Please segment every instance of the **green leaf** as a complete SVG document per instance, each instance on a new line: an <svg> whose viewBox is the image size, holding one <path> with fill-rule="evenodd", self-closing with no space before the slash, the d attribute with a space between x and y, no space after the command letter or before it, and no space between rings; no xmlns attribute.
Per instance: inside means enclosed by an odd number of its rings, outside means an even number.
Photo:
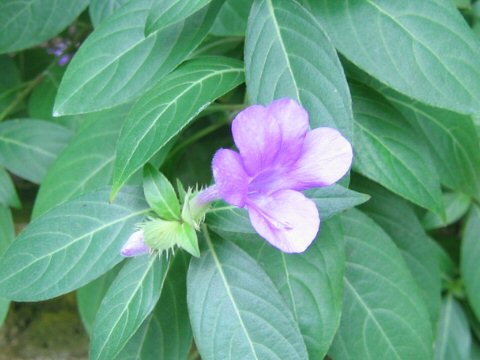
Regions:
<svg viewBox="0 0 480 360"><path fill-rule="evenodd" d="M89 8L89 12L92 23L96 29L105 19L110 17L116 10L131 0L90 0Z"/></svg>
<svg viewBox="0 0 480 360"><path fill-rule="evenodd" d="M68 67L60 85L54 108L54 116L89 112L109 108L139 97L166 75L187 57L206 36L220 5L218 0L186 19L145 37L144 28L152 0L137 0L128 2L97 28L83 44Z"/></svg>
<svg viewBox="0 0 480 360"><path fill-rule="evenodd" d="M480 243L479 239L480 229L480 208L477 206L473 206L470 212L466 226L464 230L463 240L461 246L461 255L460 268L468 300L474 311L476 316L480 321L480 269L478 265L478 260L480 257Z"/></svg>
<svg viewBox="0 0 480 360"><path fill-rule="evenodd" d="M145 29L145 35L147 36L153 32L160 30L172 24L177 23L201 9L211 2L213 0L176 0L172 1L155 1L150 10L147 17Z"/></svg>
<svg viewBox="0 0 480 360"><path fill-rule="evenodd" d="M365 212L388 234L399 249L410 272L417 284L424 301L428 309L432 326L436 326L441 304L441 277L439 268L436 261L432 256L432 245L414 211L406 201L374 183L365 179L358 179L355 183L355 188L372 196L371 200L360 208Z"/></svg>
<svg viewBox="0 0 480 360"><path fill-rule="evenodd" d="M76 296L79 313L83 324L88 334L91 335L96 315L103 299L108 289L117 275L123 263L121 263L98 278L86 285L80 288L76 292Z"/></svg>
<svg viewBox="0 0 480 360"><path fill-rule="evenodd" d="M168 262L165 257L161 258L157 255L145 255L129 259L109 288L101 304L96 317L92 334L89 358L93 360L104 359L109 360L118 355L128 340L132 337L155 306L160 296L168 269Z"/></svg>
<svg viewBox="0 0 480 360"><path fill-rule="evenodd" d="M143 323L133 337L129 340L120 354L114 360L135 360L139 359L146 360L185 360L192 344L192 332L189 319L186 298L186 274L188 263L188 257L178 252L170 267L160 298L153 312Z"/></svg>
<svg viewBox="0 0 480 360"><path fill-rule="evenodd" d="M239 359L307 359L308 357L304 342L293 316L272 282L258 264L245 252L229 241L212 241L207 232L206 247L202 252L201 258L191 260L187 281L187 300L195 341L202 358L207 360L222 359L234 360Z"/></svg>
<svg viewBox="0 0 480 360"><path fill-rule="evenodd" d="M189 253L193 256L198 257L200 256L200 252L198 243L198 239L196 229L191 225L187 223L182 223L179 233L178 238L178 245Z"/></svg>
<svg viewBox="0 0 480 360"><path fill-rule="evenodd" d="M312 127L330 126L340 129L347 138L352 139L353 117L351 107L351 100L343 69L333 46L316 19L297 3L293 1L269 0L256 0L253 5L249 17L245 47L246 81L250 103L268 103L277 98L286 97L296 99L308 110Z"/></svg>
<svg viewBox="0 0 480 360"><path fill-rule="evenodd" d="M384 83L398 91L428 104L462 113L480 113L480 52L477 40L462 17L449 0L418 1L414 0L394 0L390 1L374 0L351 1L345 0L332 1L326 0L302 0L324 26L335 45L343 55L356 65Z"/></svg>
<svg viewBox="0 0 480 360"><path fill-rule="evenodd" d="M10 210L6 207L0 206L0 257L8 247L13 241L15 236L14 227L12 216ZM10 301L2 298L0 298L0 327L1 327L7 315L10 305Z"/></svg>
<svg viewBox="0 0 480 360"><path fill-rule="evenodd" d="M178 220L181 214L180 205L175 191L168 179L151 164L146 164L143 171L143 183L145 198L150 206L162 219L169 220Z"/></svg>
<svg viewBox="0 0 480 360"><path fill-rule="evenodd" d="M341 323L330 352L332 358L345 359L352 358L365 360L392 359L424 360L433 358L432 349L433 337L427 310L418 289L407 268L399 251L381 228L365 215L355 209L342 216L347 250L347 265L344 280L343 310Z"/></svg>
<svg viewBox="0 0 480 360"><path fill-rule="evenodd" d="M10 176L4 168L0 166L0 206L19 208L21 207L21 203L12 180Z"/></svg>
<svg viewBox="0 0 480 360"><path fill-rule="evenodd" d="M19 70L14 61L10 56L6 55L0 55L0 112L4 111L9 105L15 99L18 94L18 92L21 88L21 79Z"/></svg>
<svg viewBox="0 0 480 360"><path fill-rule="evenodd" d="M72 134L70 130L66 128L46 121L29 119L19 119L6 121L0 124L0 165L2 165L11 172L25 179L35 183L40 183L45 175L49 167L67 144Z"/></svg>
<svg viewBox="0 0 480 360"><path fill-rule="evenodd" d="M73 22L87 6L89 0L82 0L58 3L58 0L31 0L25 1L9 0L0 1L0 53L5 53L17 51L39 44L51 38L56 35Z"/></svg>
<svg viewBox="0 0 480 360"><path fill-rule="evenodd" d="M211 29L211 33L218 36L234 36L241 37L245 36L247 26L247 22L250 10L254 0L245 0L241 1L235 0L226 0L221 9Z"/></svg>
<svg viewBox="0 0 480 360"><path fill-rule="evenodd" d="M298 324L308 351L308 359L323 359L329 348L339 325L342 305L342 299L343 279L345 263L345 252L343 240L343 231L340 221L334 218L321 225L319 234L313 243L305 253L299 254L286 254L272 247L263 239L256 235L239 236L233 235L237 239L236 244L250 254L267 273L284 299Z"/></svg>
<svg viewBox="0 0 480 360"><path fill-rule="evenodd" d="M41 185L36 199L32 217L35 218L58 205L77 196L111 184L115 154L115 145L119 135L121 127L125 120L129 108L121 107L116 109L89 115L88 124L74 136L71 142L49 169Z"/></svg>
<svg viewBox="0 0 480 360"><path fill-rule="evenodd" d="M468 210L471 202L470 197L464 194L460 193L453 193L449 192L443 194L443 200L445 209L446 217L445 219L441 219L438 215L430 212L427 212L422 219L422 223L426 230L430 230L439 228L447 226L459 220Z"/></svg>
<svg viewBox="0 0 480 360"><path fill-rule="evenodd" d="M435 360L449 360L453 359L458 360L470 360L470 351L472 339L467 318L460 304L454 299L452 295L447 295L442 304L442 311L440 320L438 324L435 348Z"/></svg>
<svg viewBox="0 0 480 360"><path fill-rule="evenodd" d="M117 145L117 156L114 167L113 184L113 194L126 182L129 177L139 169L156 153L160 150L201 112L207 105L243 82L243 64L236 60L218 57L206 57L187 62L169 75L143 96L133 107L121 132Z"/></svg>
<svg viewBox="0 0 480 360"><path fill-rule="evenodd" d="M130 187L118 194L115 203L110 203L108 199L109 188L84 195L61 205L31 222L12 244L0 260L0 294L9 299L19 301L39 301L60 295L81 287L104 273L121 261L120 249L134 230L136 224L142 220L149 209L139 189Z"/></svg>
<svg viewBox="0 0 480 360"><path fill-rule="evenodd" d="M431 238L429 238L431 249L431 255L435 261L440 272L442 280L442 289L447 289L451 284L453 280L457 275L458 271L452 259L442 246L439 245L436 241Z"/></svg>
<svg viewBox="0 0 480 360"><path fill-rule="evenodd" d="M354 157L354 169L363 175L379 183L391 191L417 204L443 216L443 206L438 176L431 163L429 151L420 140L414 129L397 110L392 107L382 96L366 86L352 84L351 87L354 107L355 125L354 147L357 151Z"/></svg>

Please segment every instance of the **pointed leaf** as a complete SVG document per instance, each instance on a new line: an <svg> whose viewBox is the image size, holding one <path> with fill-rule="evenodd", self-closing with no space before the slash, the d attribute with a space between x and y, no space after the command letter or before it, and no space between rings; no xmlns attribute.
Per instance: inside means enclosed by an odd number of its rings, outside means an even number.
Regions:
<svg viewBox="0 0 480 360"><path fill-rule="evenodd" d="M2 165L11 172L25 179L35 183L41 182L49 167L68 143L72 133L69 129L63 127L46 121L29 119L20 119L16 120L10 120L0 124L0 165Z"/></svg>
<svg viewBox="0 0 480 360"><path fill-rule="evenodd" d="M393 359L423 360L433 358L432 349L433 337L427 310L418 289L407 268L398 250L387 235L368 217L357 210L352 210L342 216L347 250L347 262L343 300L343 310L341 323L330 352L333 359L351 358L353 353L355 358L364 360Z"/></svg>
<svg viewBox="0 0 480 360"><path fill-rule="evenodd" d="M303 339L290 311L273 284L260 266L245 252L229 241L213 241L208 235L206 238L207 248L202 251L202 258L191 260L187 281L187 300L195 341L201 356L204 360L227 359L233 360L240 359L307 359L308 357Z"/></svg>
<svg viewBox="0 0 480 360"><path fill-rule="evenodd" d="M456 222L465 215L469 208L471 202L470 197L464 194L460 193L450 193L444 193L442 197L445 209L445 219L440 218L439 216L431 212L427 212L422 219L422 223L425 229L429 230L438 228L445 227Z"/></svg>
<svg viewBox="0 0 480 360"><path fill-rule="evenodd" d="M480 113L480 49L476 38L450 0L428 0L424 1L412 0L362 0L358 1L340 0L336 1L324 0L302 0L323 25L337 48L352 62L384 83L410 97L435 106L463 113Z"/></svg>
<svg viewBox="0 0 480 360"><path fill-rule="evenodd" d="M241 37L245 36L247 26L247 22L250 10L254 0L245 0L241 1L235 0L226 0L221 9L211 29L211 33L217 36L232 36Z"/></svg>
<svg viewBox="0 0 480 360"><path fill-rule="evenodd" d="M150 206L162 219L171 220L176 220L180 218L180 205L173 187L166 177L153 166L151 164L147 164L144 168L143 175L143 183L145 196L147 201Z"/></svg>
<svg viewBox="0 0 480 360"><path fill-rule="evenodd" d="M89 112L109 108L139 97L184 60L204 38L212 24L220 5L217 0L186 19L145 37L144 28L152 0L137 0L129 2L99 26L83 44L68 67L60 85L55 104L55 116Z"/></svg>
<svg viewBox="0 0 480 360"><path fill-rule="evenodd" d="M128 260L127 264L121 270L108 290L101 304L96 317L92 334L89 358L93 360L103 359L107 360L112 359L122 350L128 340L132 337L155 306L160 296L168 268L168 262L165 257L161 258L156 254L139 256Z"/></svg>
<svg viewBox="0 0 480 360"><path fill-rule="evenodd" d="M328 126L338 128L347 138L352 139L353 117L351 107L351 99L343 70L334 48L317 20L295 1L267 0L256 0L253 5L249 16L245 48L246 79L249 98L252 104L260 103L264 104L281 97L289 97L297 100L309 111L311 127Z"/></svg>
<svg viewBox="0 0 480 360"><path fill-rule="evenodd" d="M85 285L107 271L122 260L120 249L149 209L139 189L130 187L119 193L115 203L108 202L109 188L84 195L61 205L31 222L12 244L0 259L0 296L17 301L39 301L63 294Z"/></svg>
<svg viewBox="0 0 480 360"><path fill-rule="evenodd" d="M187 223L183 223L180 228L178 243L180 247L187 251L187 252L193 256L198 257L200 256L200 252L198 243L198 239L196 231L194 227Z"/></svg>
<svg viewBox="0 0 480 360"><path fill-rule="evenodd" d="M0 206L20 208L21 207L21 203L12 180L10 176L4 168L0 166Z"/></svg>
<svg viewBox="0 0 480 360"><path fill-rule="evenodd" d="M117 145L117 156L114 167L114 192L118 190L133 173L139 169L170 140L176 135L187 125L210 103L243 82L243 64L236 60L218 57L209 57L189 61L170 74L149 91L134 105L122 130Z"/></svg>

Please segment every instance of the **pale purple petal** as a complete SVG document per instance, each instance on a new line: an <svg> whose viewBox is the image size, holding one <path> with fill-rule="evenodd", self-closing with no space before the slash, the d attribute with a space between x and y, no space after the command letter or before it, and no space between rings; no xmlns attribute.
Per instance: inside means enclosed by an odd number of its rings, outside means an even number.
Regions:
<svg viewBox="0 0 480 360"><path fill-rule="evenodd" d="M239 113L232 122L232 130L234 141L240 152L245 169L250 176L253 176L271 164L277 155L281 141L281 135L279 126L270 114L267 108L259 105L255 105L247 108Z"/></svg>
<svg viewBox="0 0 480 360"><path fill-rule="evenodd" d="M143 231L139 230L132 234L124 245L121 250L121 255L125 257L130 257L149 253L150 249L145 243L144 240Z"/></svg>
<svg viewBox="0 0 480 360"><path fill-rule="evenodd" d="M257 232L271 244L282 251L288 253L299 253L305 251L315 238L319 229L320 221L318 211L313 201L305 197L302 193L291 190L282 190L268 196L250 198L247 206L251 223Z"/></svg>
<svg viewBox="0 0 480 360"><path fill-rule="evenodd" d="M353 154L351 145L347 139L343 137L341 133L333 128L324 127L315 129L307 133L303 147L302 154L298 161L296 162L289 175L294 183L290 189L303 190L310 188L331 185L343 177L351 167Z"/></svg>
<svg viewBox="0 0 480 360"><path fill-rule="evenodd" d="M238 153L227 149L219 149L216 153L212 161L212 166L213 174L219 195L227 202L236 206L243 207L246 201L248 188L248 177L243 167L242 161Z"/></svg>
<svg viewBox="0 0 480 360"><path fill-rule="evenodd" d="M305 110L299 103L292 99L285 98L274 101L267 107L271 114L279 125L281 136L281 143L280 150L275 161L276 164L290 164L298 159L301 153L304 139L309 128L309 119L308 114Z"/></svg>

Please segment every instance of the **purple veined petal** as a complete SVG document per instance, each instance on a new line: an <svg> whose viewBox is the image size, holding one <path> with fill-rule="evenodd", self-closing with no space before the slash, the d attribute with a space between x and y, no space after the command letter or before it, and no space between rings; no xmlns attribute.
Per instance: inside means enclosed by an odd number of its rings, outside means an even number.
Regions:
<svg viewBox="0 0 480 360"><path fill-rule="evenodd" d="M239 154L234 151L226 149L219 149L214 156L212 163L212 170L218 192L221 198L233 205L243 207L245 204L247 198L248 184L248 176L245 171Z"/></svg>
<svg viewBox="0 0 480 360"><path fill-rule="evenodd" d="M302 151L303 142L309 127L309 117L307 112L299 103L292 99L288 98L282 98L272 102L267 108L278 124L280 129L281 137L281 143L279 152L275 161L276 164L288 165L296 161L299 157Z"/></svg>
<svg viewBox="0 0 480 360"><path fill-rule="evenodd" d="M290 172L289 176L293 182L291 188L297 190L303 190L311 188L331 185L341 179L347 172L351 166L353 155L351 144L338 130L326 127L322 127L313 130L307 133L302 150L302 154Z"/></svg>
<svg viewBox="0 0 480 360"><path fill-rule="evenodd" d="M282 251L288 253L300 253L306 250L315 238L320 226L320 220L318 211L313 201L305 197L302 193L291 190L282 190L268 196L250 198L247 206L251 223L257 232L271 244Z"/></svg>
<svg viewBox="0 0 480 360"><path fill-rule="evenodd" d="M240 152L244 167L248 175L253 176L270 165L277 155L281 142L281 135L279 125L273 118L267 108L259 105L253 105L240 112L233 121L232 126L232 132L235 143Z"/></svg>
<svg viewBox="0 0 480 360"><path fill-rule="evenodd" d="M130 257L144 254L148 254L150 252L150 248L145 244L144 240L143 231L139 230L132 234L124 245L121 250L121 255L125 257Z"/></svg>

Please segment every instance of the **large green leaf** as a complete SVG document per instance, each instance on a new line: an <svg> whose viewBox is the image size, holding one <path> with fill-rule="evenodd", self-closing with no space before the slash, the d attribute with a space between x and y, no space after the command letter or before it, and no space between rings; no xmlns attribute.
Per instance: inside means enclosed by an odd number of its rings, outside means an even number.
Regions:
<svg viewBox="0 0 480 360"><path fill-rule="evenodd" d="M35 183L41 182L49 167L67 144L72 134L70 130L66 128L43 120L23 119L5 121L0 124L0 165L2 165L11 172L23 178Z"/></svg>
<svg viewBox="0 0 480 360"><path fill-rule="evenodd" d="M353 84L351 86L354 107L355 125L354 147L356 151L354 159L354 168L363 175L379 183L388 189L423 207L443 216L443 205L440 188L440 183L435 168L432 166L428 149L421 141L414 129L397 110L390 105L382 96L366 86Z"/></svg>
<svg viewBox="0 0 480 360"><path fill-rule="evenodd" d="M331 126L339 128L347 138L352 139L353 118L351 108L351 100L343 69L332 44L315 18L294 1L270 0L255 0L249 16L245 48L246 81L250 103L268 103L277 98L286 97L296 99L308 110L312 127Z"/></svg>
<svg viewBox="0 0 480 360"><path fill-rule="evenodd" d="M84 43L69 65L60 85L54 108L56 116L61 115L89 112L109 108L139 97L180 63L191 53L207 34L219 9L221 0L217 0L186 19L145 37L144 30L146 20L151 4L151 0L137 0L128 2L98 27Z"/></svg>
<svg viewBox="0 0 480 360"><path fill-rule="evenodd" d="M478 265L478 261L480 257L480 243L479 239L480 229L480 208L477 206L473 206L469 215L467 223L464 231L463 240L461 246L461 257L460 266L462 277L465 287L468 300L474 311L478 320L480 320L480 268Z"/></svg>
<svg viewBox="0 0 480 360"><path fill-rule="evenodd" d="M245 36L247 25L248 16L254 0L245 0L241 1L235 0L226 0L221 9L211 29L211 33L218 36L232 36L241 37Z"/></svg>
<svg viewBox="0 0 480 360"><path fill-rule="evenodd" d="M41 43L49 39L57 34L69 25L84 10L88 3L88 0L83 0L60 2L56 0L28 0L24 1L12 0L4 0L0 2L0 53L6 53L24 49Z"/></svg>
<svg viewBox="0 0 480 360"><path fill-rule="evenodd" d="M442 311L440 320L438 324L435 346L435 360L470 360L470 351L472 339L467 318L460 304L454 299L452 295L447 295L442 304Z"/></svg>
<svg viewBox="0 0 480 360"><path fill-rule="evenodd" d="M115 358L120 352L128 340L132 337L155 306L160 296L166 276L169 262L165 258L154 254L140 256L128 260L127 264L123 267L109 288L101 304L96 316L92 334L89 358L93 360L103 359L108 360Z"/></svg>
<svg viewBox="0 0 480 360"><path fill-rule="evenodd" d="M143 323L133 337L129 340L120 354L114 360L135 360L139 359L146 360L185 360L192 345L192 332L189 319L186 298L186 274L188 263L188 259L185 253L178 253L170 266L160 298L153 312Z"/></svg>
<svg viewBox="0 0 480 360"><path fill-rule="evenodd" d="M129 107L120 107L116 109L89 115L89 124L76 134L68 146L53 164L43 180L35 202L33 217L36 217L50 209L74 197L110 184L113 171L113 164L115 157L115 145Z"/></svg>
<svg viewBox="0 0 480 360"><path fill-rule="evenodd" d="M237 239L236 244L250 254L266 272L272 280L293 314L303 336L308 351L309 359L323 359L329 348L339 325L342 306L342 296L345 255L342 226L337 217L321 225L319 234L308 250L302 254L286 254L270 246L267 242L256 235L232 235Z"/></svg>
<svg viewBox="0 0 480 360"><path fill-rule="evenodd" d="M131 0L90 0L89 7L89 12L92 23L96 29L105 19L106 19L112 15L117 9L121 7L125 4Z"/></svg>
<svg viewBox="0 0 480 360"><path fill-rule="evenodd" d="M170 140L176 135L188 124L210 103L243 82L243 64L236 60L220 57L207 57L189 61L173 72L144 95L133 107L121 132L117 147L117 156L114 167L113 184L113 192L117 191L126 181L129 177L139 169Z"/></svg>
<svg viewBox="0 0 480 360"><path fill-rule="evenodd" d="M110 188L87 194L63 204L34 220L19 236L0 259L0 296L16 301L36 301L54 297L83 286L107 271L122 260L119 250L135 229L135 225L143 219L148 210L141 189L130 187L119 193L114 203L110 203L108 199Z"/></svg>
<svg viewBox="0 0 480 360"><path fill-rule="evenodd" d="M462 218L468 210L471 202L470 197L462 193L457 193L447 192L442 195L445 208L445 219L440 218L439 216L431 212L427 212L422 219L422 223L425 229L430 230L448 226L456 222Z"/></svg>
<svg viewBox="0 0 480 360"><path fill-rule="evenodd" d="M0 206L13 207L17 208L21 207L21 203L19 199L14 185L12 180L10 176L4 168L0 166Z"/></svg>
<svg viewBox="0 0 480 360"><path fill-rule="evenodd" d="M187 279L187 300L195 341L203 360L226 359L232 360L239 359L308 359L307 351L300 332L291 312L272 282L258 264L246 253L231 242L211 239L207 232L206 247L202 252L201 258L192 258Z"/></svg>
<svg viewBox="0 0 480 360"><path fill-rule="evenodd" d="M14 239L15 234L14 231L14 226L12 216L10 210L6 207L0 205L0 256L2 255ZM1 327L5 319L9 309L10 301L0 297L0 327Z"/></svg>
<svg viewBox="0 0 480 360"><path fill-rule="evenodd" d="M441 304L441 277L439 268L432 254L433 250L430 241L414 211L406 201L374 183L365 179L359 179L355 183L355 188L372 196L371 200L366 203L361 207L376 223L380 225L391 238L400 251L410 272L417 284L428 309L432 326L436 326Z"/></svg>
<svg viewBox="0 0 480 360"><path fill-rule="evenodd" d="M453 110L462 113L480 113L480 50L478 41L462 17L449 0L339 0L335 1L325 0L302 0L324 26L335 45L348 59L367 72L389 86L411 97L432 105Z"/></svg>
<svg viewBox="0 0 480 360"><path fill-rule="evenodd" d="M346 241L347 261L344 290L342 320L330 353L334 359L347 359L352 358L365 360L392 359L426 360L432 358L432 349L433 337L427 310L419 291L406 266L400 253L391 240L372 220L357 210L353 210L342 216Z"/></svg>

